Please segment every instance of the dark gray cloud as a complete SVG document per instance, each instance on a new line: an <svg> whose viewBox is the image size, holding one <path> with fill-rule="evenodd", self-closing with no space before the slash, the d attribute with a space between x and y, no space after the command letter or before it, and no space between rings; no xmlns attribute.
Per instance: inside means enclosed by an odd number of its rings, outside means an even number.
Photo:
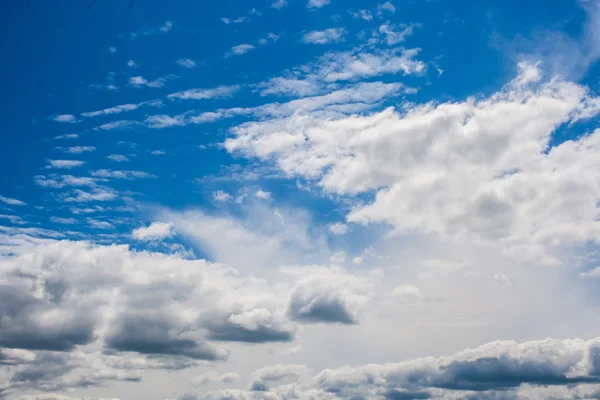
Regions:
<svg viewBox="0 0 600 400"><path fill-rule="evenodd" d="M224 318L220 318L207 321L205 327L207 330L209 339L217 341L256 343L281 342L288 342L294 340L294 333L288 328L284 326L260 325L249 327L234 323Z"/></svg>
<svg viewBox="0 0 600 400"><path fill-rule="evenodd" d="M156 312L144 314L126 314L119 317L118 321L106 339L105 343L108 348L125 352L134 352L152 355L178 355L201 360L209 360L213 361L224 359L226 355L209 345L184 336L185 332L177 333L177 325L169 316Z"/></svg>
<svg viewBox="0 0 600 400"><path fill-rule="evenodd" d="M19 286L0 285L0 346L10 348L63 351L71 350L77 345L89 343L93 340L93 332L96 320L95 313L90 309L75 307L69 307L69 311L60 309L60 293L64 292L64 288L59 290L59 286L55 286L47 293L52 301L46 301L35 297ZM53 322L49 322L45 315L60 312L60 317Z"/></svg>
<svg viewBox="0 0 600 400"><path fill-rule="evenodd" d="M288 313L291 319L304 323L335 323L352 325L358 323L349 307L343 299L335 293L311 293L307 295L304 293L295 293L292 297L289 306Z"/></svg>

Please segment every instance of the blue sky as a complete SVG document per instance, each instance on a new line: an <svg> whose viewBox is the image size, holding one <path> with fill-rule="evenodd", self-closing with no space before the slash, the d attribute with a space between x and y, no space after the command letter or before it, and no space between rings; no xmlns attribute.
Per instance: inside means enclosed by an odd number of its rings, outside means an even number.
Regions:
<svg viewBox="0 0 600 400"><path fill-rule="evenodd" d="M0 322L0 399L192 399L597 398L600 394L597 365L598 239L600 232L600 134L597 128L599 111L600 5L596 0L531 1L355 0L176 1L100 0L53 2L23 1L2 5L4 99L0 158Z"/></svg>

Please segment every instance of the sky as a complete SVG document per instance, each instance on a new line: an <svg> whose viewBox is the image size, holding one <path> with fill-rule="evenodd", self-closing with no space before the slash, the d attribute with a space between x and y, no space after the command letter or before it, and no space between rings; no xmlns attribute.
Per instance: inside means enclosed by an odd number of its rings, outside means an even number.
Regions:
<svg viewBox="0 0 600 400"><path fill-rule="evenodd" d="M411 0L237 0L208 1L112 0L18 1L1 4L3 99L0 130L0 398L12 400L220 400L600 399L600 128L600 2L596 0L521 1Z"/></svg>

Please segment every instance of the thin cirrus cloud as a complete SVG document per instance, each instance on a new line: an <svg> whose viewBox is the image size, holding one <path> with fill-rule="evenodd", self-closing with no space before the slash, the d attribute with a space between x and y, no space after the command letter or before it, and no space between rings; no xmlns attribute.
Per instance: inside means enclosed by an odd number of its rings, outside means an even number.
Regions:
<svg viewBox="0 0 600 400"><path fill-rule="evenodd" d="M329 29L318 31L317 30L308 32L303 35L301 39L302 43L313 44L327 44L331 43L338 42L345 40L346 31L342 28L329 28Z"/></svg>
<svg viewBox="0 0 600 400"><path fill-rule="evenodd" d="M241 44L239 45L233 46L225 55L226 58L234 56L238 56L243 55L255 49L255 46L254 46L250 44Z"/></svg>

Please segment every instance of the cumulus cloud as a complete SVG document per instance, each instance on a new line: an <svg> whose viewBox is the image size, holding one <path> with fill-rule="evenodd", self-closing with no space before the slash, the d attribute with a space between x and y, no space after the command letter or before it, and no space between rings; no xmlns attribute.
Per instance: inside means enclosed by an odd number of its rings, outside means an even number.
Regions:
<svg viewBox="0 0 600 400"><path fill-rule="evenodd" d="M360 307L368 301L370 296L370 283L368 279L348 274L345 270L338 267L325 268L321 267L312 268L308 267L286 268L284 272L293 276L298 280L291 296L287 314L294 320L304 323L326 323L354 325L358 323Z"/></svg>
<svg viewBox="0 0 600 400"><path fill-rule="evenodd" d="M159 222L154 222L147 227L142 227L135 229L132 233L132 237L137 240L148 241L161 240L167 238L173 234L173 225L169 223Z"/></svg>
<svg viewBox="0 0 600 400"><path fill-rule="evenodd" d="M252 50L256 49L253 45L249 44L241 44L239 45L234 46L226 53L225 57L237 56L245 54Z"/></svg>
<svg viewBox="0 0 600 400"><path fill-rule="evenodd" d="M127 156L119 154L113 154L106 156L106 158L112 161L117 162L124 162L129 161L129 158Z"/></svg>
<svg viewBox="0 0 600 400"><path fill-rule="evenodd" d="M549 249L596 239L598 230L598 182L591 176L577 172L589 170L597 159L598 132L547 149L549 139L556 128L584 112L598 113L586 87L555 79L536 83L536 74L529 74L531 66L520 64L521 74L498 92L483 100L413 106L404 114L391 108L372 115L322 119L315 115L295 116L285 120L247 123L232 129L233 137L224 142L227 150L262 159L273 159L286 175L316 178L324 190L340 194L352 194L375 190L377 194L373 202L355 208L348 216L348 221L361 223L388 222L400 233L414 230L452 237L465 237L502 245L506 253L543 264L557 264Z"/></svg>
<svg viewBox="0 0 600 400"><path fill-rule="evenodd" d="M342 235L346 234L349 230L348 226L345 224L341 223L337 222L339 223L334 223L329 225L329 229L333 234L338 235Z"/></svg>
<svg viewBox="0 0 600 400"><path fill-rule="evenodd" d="M70 169L81 166L86 163L84 161L76 160L48 160L48 164L50 164L45 167L47 168L66 169Z"/></svg>
<svg viewBox="0 0 600 400"><path fill-rule="evenodd" d="M303 35L301 40L303 43L322 44L327 44L329 43L343 41L345 36L346 32L343 28L331 28L321 31L312 31L307 33Z"/></svg>

